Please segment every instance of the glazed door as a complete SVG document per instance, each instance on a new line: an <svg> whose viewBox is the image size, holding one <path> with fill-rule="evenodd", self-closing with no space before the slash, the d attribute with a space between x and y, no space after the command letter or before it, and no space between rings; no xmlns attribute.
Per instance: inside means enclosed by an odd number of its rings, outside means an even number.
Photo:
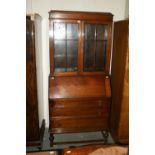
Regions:
<svg viewBox="0 0 155 155"><path fill-rule="evenodd" d="M98 22L92 21L90 22L74 20L54 20L50 21L50 50L51 72L54 76L57 75L65 75L90 74L94 74L95 72L105 74L105 73L109 74L110 55L111 43L111 31L111 24L107 23Z"/></svg>
<svg viewBox="0 0 155 155"><path fill-rule="evenodd" d="M84 61L83 66L83 71L86 72L103 72L105 71L106 63L106 56L108 44L108 26L107 24L97 23L86 23L85 21L84 26L84 40L83 55L84 59L82 60Z"/></svg>
<svg viewBox="0 0 155 155"><path fill-rule="evenodd" d="M54 30L50 32L50 43L53 48L50 49L53 54L52 55L54 61L52 64L51 69L53 70L54 74L60 74L58 73L64 74L68 73L73 74L71 73L76 74L78 71L78 59L79 41L79 25L77 21L59 21L55 20L50 23L51 26L51 30ZM52 60L51 61L52 63Z"/></svg>

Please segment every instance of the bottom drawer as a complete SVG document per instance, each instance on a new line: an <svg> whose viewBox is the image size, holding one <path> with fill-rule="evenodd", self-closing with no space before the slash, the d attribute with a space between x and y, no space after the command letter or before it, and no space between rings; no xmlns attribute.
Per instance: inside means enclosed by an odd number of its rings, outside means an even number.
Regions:
<svg viewBox="0 0 155 155"><path fill-rule="evenodd" d="M107 117L102 118L100 117L98 118L51 118L50 125L51 125L50 129L51 127L51 132L53 133L76 132L82 132L97 131L106 130L108 127L108 117L106 118Z"/></svg>

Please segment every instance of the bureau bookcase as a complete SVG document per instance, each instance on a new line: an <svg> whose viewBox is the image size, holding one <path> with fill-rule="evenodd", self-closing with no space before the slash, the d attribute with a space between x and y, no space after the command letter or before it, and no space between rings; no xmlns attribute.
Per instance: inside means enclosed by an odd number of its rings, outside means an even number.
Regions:
<svg viewBox="0 0 155 155"><path fill-rule="evenodd" d="M88 132L101 131L106 139L109 128L109 117L111 97L111 91L109 75L110 58L111 48L111 41L112 25L113 15L110 13L82 12L63 11L49 11L49 27L50 61L49 90L49 116L50 124L49 128L51 144L55 144L54 139L54 134L67 133L73 133Z"/></svg>

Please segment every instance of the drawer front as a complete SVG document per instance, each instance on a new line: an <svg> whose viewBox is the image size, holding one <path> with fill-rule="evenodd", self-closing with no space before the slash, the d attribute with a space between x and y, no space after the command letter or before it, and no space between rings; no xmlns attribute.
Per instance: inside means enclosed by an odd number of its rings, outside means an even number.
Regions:
<svg viewBox="0 0 155 155"><path fill-rule="evenodd" d="M49 105L49 109L50 117L61 116L93 116L103 116L108 115L109 111L109 103L101 100L97 100L93 101L87 100L89 101L58 101L53 103Z"/></svg>
<svg viewBox="0 0 155 155"><path fill-rule="evenodd" d="M107 112L107 108L102 108L104 107L98 108L96 107L92 109L90 108L85 107L81 108L65 108L67 109L61 108L54 108L52 109L51 107L51 115L52 117L59 116L63 116L61 117L66 116L78 116L76 117L81 116L103 116L108 114Z"/></svg>
<svg viewBox="0 0 155 155"><path fill-rule="evenodd" d="M108 129L108 117L103 118L99 117L97 118L51 118L50 123L50 124L52 127L51 132L55 133L70 132L79 132L94 131L98 131L106 129Z"/></svg>
<svg viewBox="0 0 155 155"><path fill-rule="evenodd" d="M91 107L89 106L93 107L97 107L95 106L99 107L103 105L103 100L61 100L57 101L51 101L50 103L56 108L62 108L75 107L73 108L78 107Z"/></svg>
<svg viewBox="0 0 155 155"><path fill-rule="evenodd" d="M63 100L53 101L49 104L50 124L50 130L52 133L77 132L97 131L108 129L109 115L110 102L102 100L103 99L81 100L73 100L69 99L71 100Z"/></svg>

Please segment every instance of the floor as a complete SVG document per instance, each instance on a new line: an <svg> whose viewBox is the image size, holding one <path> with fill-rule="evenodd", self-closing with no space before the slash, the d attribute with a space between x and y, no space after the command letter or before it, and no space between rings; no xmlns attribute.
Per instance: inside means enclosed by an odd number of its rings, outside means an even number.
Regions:
<svg viewBox="0 0 155 155"><path fill-rule="evenodd" d="M87 133L83 133L69 134L58 134L53 137L55 137L55 141L64 141L68 140L72 141L77 140L81 141L88 140L92 140L103 139L103 137L101 133L102 132L91 132ZM48 129L46 128L45 130L43 142L43 146L41 150L41 151L54 150L61 150L65 148L72 147L74 147L84 145L91 144L91 143L75 144L55 145L52 147L50 147L50 145ZM27 147L26 150L28 152L39 151L39 148L37 147ZM108 144L113 144L114 142L110 134L109 135L108 140ZM95 142L96 145L98 143L96 142ZM103 142L97 142L100 143L100 144Z"/></svg>

